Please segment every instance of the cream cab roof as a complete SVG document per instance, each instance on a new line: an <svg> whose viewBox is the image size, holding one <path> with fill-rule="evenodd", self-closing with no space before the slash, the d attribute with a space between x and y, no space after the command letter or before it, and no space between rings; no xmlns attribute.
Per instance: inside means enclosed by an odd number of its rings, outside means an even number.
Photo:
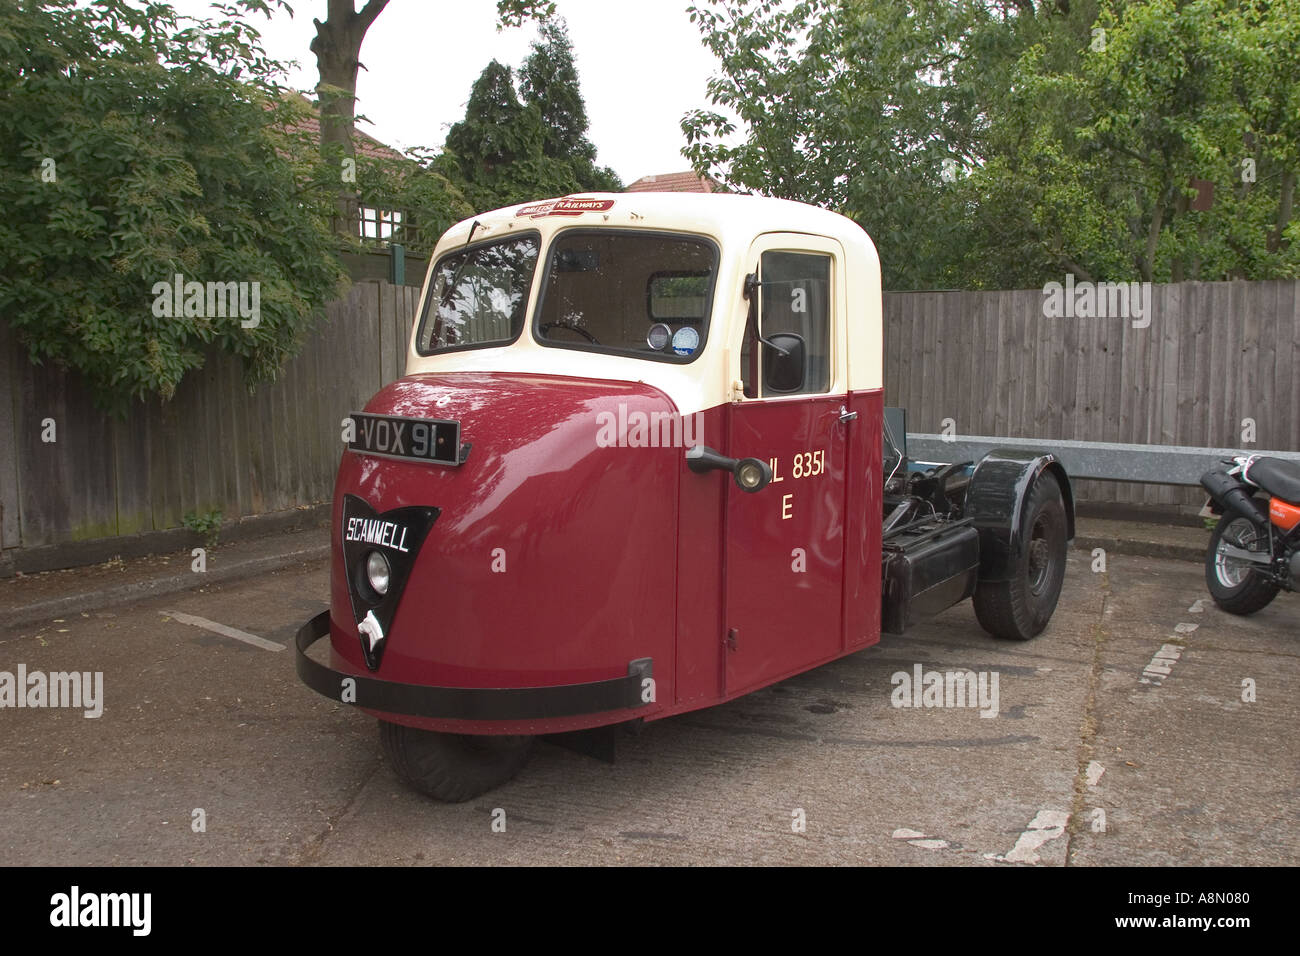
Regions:
<svg viewBox="0 0 1300 956"><path fill-rule="evenodd" d="M752 244L770 233L814 236L837 243L843 254L833 337L836 344L834 393L882 387L881 296L879 260L873 242L863 229L845 216L807 204L774 198L726 194L640 193L584 193L526 203L480 214L457 223L443 235L433 253L409 343L406 373L457 371L521 371L586 378L642 381L666 391L683 414L712 407L732 399L734 382L739 378L739 355L747 305L741 292L745 274L755 267L749 256ZM714 239L721 249L716 299L706 342L697 361L681 365L539 345L527 330L511 345L421 356L415 348L429 277L438 259L472 237L474 243L526 231L540 233L544 255L554 234L570 228L642 229L696 234ZM540 284L536 275L527 314L531 323ZM797 249L797 237L787 245Z"/></svg>
<svg viewBox="0 0 1300 956"><path fill-rule="evenodd" d="M747 245L757 235L770 232L808 233L837 239L843 243L872 243L863 229L847 217L818 207L785 199L729 194L645 193L586 193L569 197L525 203L471 217L451 227L438 243L438 251L465 241L475 220L480 224L474 232L475 240L512 230L539 229L545 238L556 231L577 225L662 229L710 235L724 245L738 241Z"/></svg>

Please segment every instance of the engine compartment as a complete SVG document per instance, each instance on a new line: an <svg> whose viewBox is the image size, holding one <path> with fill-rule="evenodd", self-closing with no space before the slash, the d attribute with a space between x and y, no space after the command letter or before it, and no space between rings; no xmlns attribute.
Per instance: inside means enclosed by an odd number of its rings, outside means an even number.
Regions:
<svg viewBox="0 0 1300 956"><path fill-rule="evenodd" d="M971 519L962 513L973 470L973 461L933 465L908 462L905 446L905 425L901 410L888 409L884 434L885 477L882 499L882 572L881 631L900 635L914 624L974 595L978 582L980 559L980 539Z"/></svg>

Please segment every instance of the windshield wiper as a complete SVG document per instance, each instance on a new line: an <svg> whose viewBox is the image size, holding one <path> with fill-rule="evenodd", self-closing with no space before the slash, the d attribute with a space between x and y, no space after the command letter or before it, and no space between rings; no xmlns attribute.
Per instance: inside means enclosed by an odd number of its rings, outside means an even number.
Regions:
<svg viewBox="0 0 1300 956"><path fill-rule="evenodd" d="M439 308L439 314L447 306L454 290L457 286L469 259L468 253L462 253L462 260L457 266L440 299ZM475 232L480 225L479 221L475 220L472 224L463 249L471 243Z"/></svg>

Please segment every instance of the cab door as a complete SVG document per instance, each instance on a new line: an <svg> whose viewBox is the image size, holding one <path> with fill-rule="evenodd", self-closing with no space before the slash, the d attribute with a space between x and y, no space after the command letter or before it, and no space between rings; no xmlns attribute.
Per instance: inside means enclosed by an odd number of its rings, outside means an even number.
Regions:
<svg viewBox="0 0 1300 956"><path fill-rule="evenodd" d="M841 652L846 471L853 422L847 414L847 362L844 354L845 289L843 248L833 240L797 234L762 235L750 249L745 269L757 274L749 283L750 314L741 339L731 351L733 400L729 407L728 454L734 458L755 457L769 461L773 481L757 493L748 493L729 482L725 527L725 695L731 695L774 681L834 657Z"/></svg>

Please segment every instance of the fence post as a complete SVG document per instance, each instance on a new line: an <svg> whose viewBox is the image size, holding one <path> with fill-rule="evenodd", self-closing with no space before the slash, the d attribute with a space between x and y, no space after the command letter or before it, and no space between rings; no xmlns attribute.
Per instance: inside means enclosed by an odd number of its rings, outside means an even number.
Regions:
<svg viewBox="0 0 1300 956"><path fill-rule="evenodd" d="M404 245L394 243L389 245L390 259L390 282L394 285L400 287L405 285L405 264Z"/></svg>

